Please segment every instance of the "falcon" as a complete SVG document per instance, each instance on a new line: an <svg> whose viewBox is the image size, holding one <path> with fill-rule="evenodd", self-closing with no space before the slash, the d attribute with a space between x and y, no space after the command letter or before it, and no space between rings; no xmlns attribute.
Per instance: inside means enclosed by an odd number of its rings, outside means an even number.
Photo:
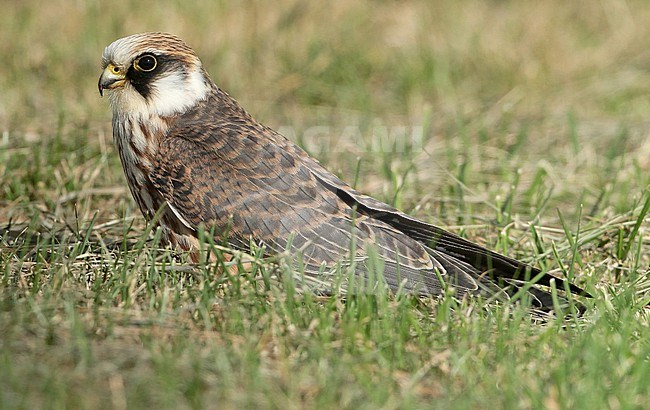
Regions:
<svg viewBox="0 0 650 410"><path fill-rule="evenodd" d="M117 39L105 48L102 58L102 72L98 83L99 93L108 97L112 111L113 137L131 193L146 219L160 224L165 241L196 256L201 248L201 232L209 232L235 250L249 251L252 243L264 250L265 255L291 255L295 268L304 271L304 275L334 287L331 273L346 266L350 271L349 278L362 283L369 282L379 259L381 267L378 283L384 291L420 295L439 295L451 288L459 298L473 295L492 296L526 288L535 306L551 309L553 305L550 293L525 281L535 277L537 285L549 287L554 280L558 289L584 295L581 289L512 258L491 251L440 228L421 221L352 188L289 140L257 121L235 100L212 81L195 52L180 38L166 33L148 32Z"/></svg>

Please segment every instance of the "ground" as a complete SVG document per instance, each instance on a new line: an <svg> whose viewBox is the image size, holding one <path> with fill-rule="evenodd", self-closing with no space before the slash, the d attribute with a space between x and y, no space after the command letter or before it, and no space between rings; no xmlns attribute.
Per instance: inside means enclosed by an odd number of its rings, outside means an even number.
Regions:
<svg viewBox="0 0 650 410"><path fill-rule="evenodd" d="M274 408L333 407L366 408L643 407L650 392L648 302L650 175L650 10L644 1L389 1L163 2L41 2L31 0L4 4L0 19L0 313L0 408L126 408L253 407ZM473 301L392 299L386 297L326 298L296 292L292 281L272 278L264 262L253 271L229 277L207 267L190 268L182 256L158 245L159 232L146 225L130 197L111 138L110 109L96 90L102 48L120 36L150 30L169 31L182 37L196 50L213 79L264 123L284 133L357 188L418 217L585 286L594 296L582 317L559 317L541 323L523 306L484 306Z"/></svg>

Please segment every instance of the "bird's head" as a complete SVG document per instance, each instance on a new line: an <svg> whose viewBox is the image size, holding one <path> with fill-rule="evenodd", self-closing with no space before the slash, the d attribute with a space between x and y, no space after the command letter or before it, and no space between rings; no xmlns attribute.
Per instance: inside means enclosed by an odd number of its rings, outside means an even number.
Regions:
<svg viewBox="0 0 650 410"><path fill-rule="evenodd" d="M98 84L100 94L107 93L115 116L169 116L182 113L207 96L210 90L210 81L199 59L192 49L179 38L170 34L154 32L133 35L118 39L105 48L102 58L102 72Z"/></svg>

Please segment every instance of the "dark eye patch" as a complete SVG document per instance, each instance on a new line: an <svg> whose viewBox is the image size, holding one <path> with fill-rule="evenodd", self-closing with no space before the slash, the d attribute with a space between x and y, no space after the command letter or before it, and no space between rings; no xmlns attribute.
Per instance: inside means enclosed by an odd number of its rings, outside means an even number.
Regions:
<svg viewBox="0 0 650 410"><path fill-rule="evenodd" d="M174 70L184 74L185 70L181 61L176 59L171 55L146 53L135 58L130 66L126 75L132 85L144 98L148 98L152 91L153 84L158 77L171 70Z"/></svg>
<svg viewBox="0 0 650 410"><path fill-rule="evenodd" d="M150 85L154 77L160 72L164 65L160 56L156 56L150 53L146 53L135 58L131 66L128 71L127 76L134 87L143 97L147 98L151 91L151 87Z"/></svg>

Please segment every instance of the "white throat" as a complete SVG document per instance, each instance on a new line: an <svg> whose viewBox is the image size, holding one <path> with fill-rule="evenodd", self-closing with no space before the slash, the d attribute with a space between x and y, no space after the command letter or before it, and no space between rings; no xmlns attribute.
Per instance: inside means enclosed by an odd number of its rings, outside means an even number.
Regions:
<svg viewBox="0 0 650 410"><path fill-rule="evenodd" d="M200 101L206 98L209 88L206 79L200 70L194 70L185 77L181 74L174 72L157 79L154 83L152 91L149 97L148 103L150 110L161 116L167 116L185 112L189 108L194 106Z"/></svg>
<svg viewBox="0 0 650 410"><path fill-rule="evenodd" d="M156 79L146 99L132 85L127 82L124 86L107 92L114 116L122 118L129 117L140 120L157 117L166 117L181 114L206 98L210 88L206 79L201 70L194 70L188 74L171 72Z"/></svg>

